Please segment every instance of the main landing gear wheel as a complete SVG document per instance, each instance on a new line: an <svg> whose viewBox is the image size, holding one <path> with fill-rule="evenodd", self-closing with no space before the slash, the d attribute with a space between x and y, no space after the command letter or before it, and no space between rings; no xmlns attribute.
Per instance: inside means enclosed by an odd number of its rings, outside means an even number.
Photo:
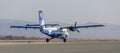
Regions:
<svg viewBox="0 0 120 53"><path fill-rule="evenodd" d="M68 39L63 39L63 42L66 42L67 40Z"/></svg>
<svg viewBox="0 0 120 53"><path fill-rule="evenodd" d="M49 42L51 40L47 38L46 37L46 42Z"/></svg>

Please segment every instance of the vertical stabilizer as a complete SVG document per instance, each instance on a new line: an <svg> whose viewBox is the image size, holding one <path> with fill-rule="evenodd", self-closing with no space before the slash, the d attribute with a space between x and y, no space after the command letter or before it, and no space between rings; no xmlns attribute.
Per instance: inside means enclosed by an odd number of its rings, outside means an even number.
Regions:
<svg viewBox="0 0 120 53"><path fill-rule="evenodd" d="M39 22L40 26L44 25L45 24L43 18L43 14L41 9L38 13L39 13Z"/></svg>

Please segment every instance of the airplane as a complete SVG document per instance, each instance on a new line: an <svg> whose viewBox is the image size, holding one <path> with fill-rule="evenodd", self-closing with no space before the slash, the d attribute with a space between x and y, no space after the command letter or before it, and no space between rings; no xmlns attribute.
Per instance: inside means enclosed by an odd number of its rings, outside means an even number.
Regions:
<svg viewBox="0 0 120 53"><path fill-rule="evenodd" d="M59 24L45 24L45 22L43 18L43 14L41 9L39 12L38 10L39 24L27 24L24 26L9 26L12 28L18 28L31 29L39 29L41 33L42 33L48 36L50 38L46 38L46 42L48 42L52 39L56 38L61 39L64 41L62 42L67 42L67 39L69 35L68 31L77 32L81 32L77 29L80 28L84 28L97 27L103 27L107 25L104 24L92 25L78 26L77 27L77 22L75 22L73 26L70 26L60 27Z"/></svg>

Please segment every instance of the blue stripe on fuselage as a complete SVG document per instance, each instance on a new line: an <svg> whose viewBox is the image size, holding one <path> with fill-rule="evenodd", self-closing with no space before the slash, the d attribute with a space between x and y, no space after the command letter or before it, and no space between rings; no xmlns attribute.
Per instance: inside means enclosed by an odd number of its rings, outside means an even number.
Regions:
<svg viewBox="0 0 120 53"><path fill-rule="evenodd" d="M48 30L44 30L41 32L47 35L49 35L49 31Z"/></svg>
<svg viewBox="0 0 120 53"><path fill-rule="evenodd" d="M53 30L52 32L51 30L51 35L53 36L57 36L57 30Z"/></svg>
<svg viewBox="0 0 120 53"><path fill-rule="evenodd" d="M56 38L63 39L62 35L64 34L59 34L58 35L57 30L52 30L50 34L49 35L49 31L47 30L43 30L43 33L51 37Z"/></svg>
<svg viewBox="0 0 120 53"><path fill-rule="evenodd" d="M54 30L52 31L50 36L56 38L63 39L62 35L64 34L58 34L57 31L58 30Z"/></svg>

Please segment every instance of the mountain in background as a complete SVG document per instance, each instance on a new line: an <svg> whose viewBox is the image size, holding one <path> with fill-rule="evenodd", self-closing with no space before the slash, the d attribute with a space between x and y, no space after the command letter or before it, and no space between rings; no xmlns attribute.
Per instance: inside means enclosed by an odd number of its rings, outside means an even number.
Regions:
<svg viewBox="0 0 120 53"><path fill-rule="evenodd" d="M107 26L105 27L89 28L85 29L87 28L82 28L78 29L80 30L80 33L74 32L70 32L70 37L68 38L73 38L84 39L88 39L86 40L90 39L91 40L96 39L100 40L98 39L102 40L101 39L105 40L109 40L113 39L116 40L120 40L120 27L119 29L120 26L118 25L111 24L107 24ZM34 37L45 37L46 39L47 36L41 33L40 33L38 29L26 29L28 30L22 29L16 29L12 28L11 30L10 26L15 25L23 25L23 26L27 24L37 24L33 22L22 21L16 20L4 19L0 19L0 36L11 35L15 36L19 36ZM68 26L71 24L69 23L64 24L66 23L64 23L56 22L54 23L58 23L63 26L64 25ZM97 24L99 23L89 23L91 22L84 24L80 24L83 25Z"/></svg>

